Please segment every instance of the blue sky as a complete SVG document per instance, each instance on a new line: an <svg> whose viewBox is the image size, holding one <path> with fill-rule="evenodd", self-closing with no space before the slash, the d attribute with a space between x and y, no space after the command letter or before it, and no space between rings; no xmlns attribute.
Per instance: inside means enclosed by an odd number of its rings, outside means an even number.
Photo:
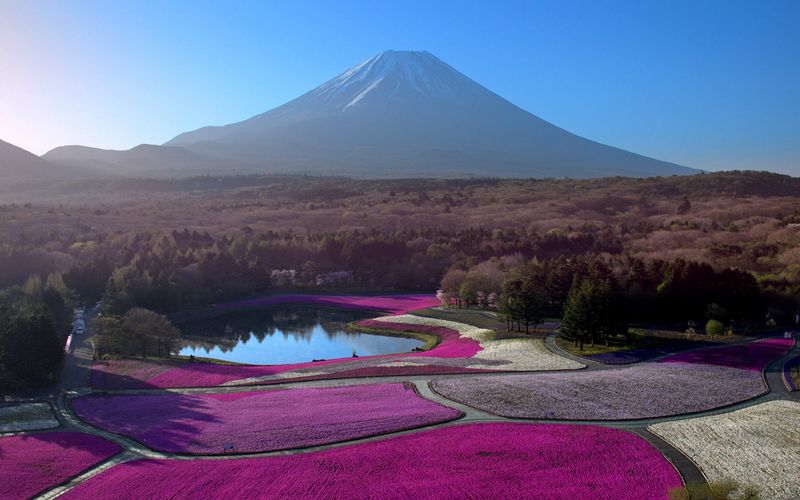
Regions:
<svg viewBox="0 0 800 500"><path fill-rule="evenodd" d="M272 2L0 0L0 138L40 154L60 144L82 144L107 148L128 148L140 143L162 143L181 132L208 125L242 120L288 101L368 57L386 49L429 50L461 72L523 108L576 134L650 156L708 170L740 168L775 170L800 176L800 0L692 1L427 2Z"/></svg>

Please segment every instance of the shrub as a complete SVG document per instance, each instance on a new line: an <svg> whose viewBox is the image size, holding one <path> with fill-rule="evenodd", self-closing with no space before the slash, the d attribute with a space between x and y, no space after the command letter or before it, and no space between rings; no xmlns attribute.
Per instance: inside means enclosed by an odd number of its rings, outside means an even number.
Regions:
<svg viewBox="0 0 800 500"><path fill-rule="evenodd" d="M108 315L97 319L94 325L97 329L96 348L100 354L137 355L145 357L152 355L159 357L169 357L173 347L181 335L179 330L173 326L169 319L165 316L143 308L133 308L121 317L112 316Z"/></svg>
<svg viewBox="0 0 800 500"><path fill-rule="evenodd" d="M758 499L758 495L754 487L748 486L741 488L737 482L732 480L723 480L706 484L699 485L693 484L671 489L668 494L670 500L724 500L729 498L740 489L736 497L744 500Z"/></svg>
<svg viewBox="0 0 800 500"><path fill-rule="evenodd" d="M714 319L710 319L706 324L705 329L706 333L712 337L715 336L722 335L725 330L724 324L719 321Z"/></svg>

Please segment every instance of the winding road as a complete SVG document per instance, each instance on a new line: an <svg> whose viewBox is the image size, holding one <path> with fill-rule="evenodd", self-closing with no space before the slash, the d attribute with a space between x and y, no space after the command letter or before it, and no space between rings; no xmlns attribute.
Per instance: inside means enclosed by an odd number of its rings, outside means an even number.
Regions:
<svg viewBox="0 0 800 500"><path fill-rule="evenodd" d="M455 402L434 392L429 385L432 379L463 377L463 374L427 376L391 376L291 382L281 384L177 389L140 389L93 391L88 385L93 352L88 335L80 337L74 344L65 363L61 381L47 393L19 398L20 401L46 400L53 408L63 430L72 430L99 436L122 446L123 452L99 464L93 468L41 494L39 498L54 498L114 465L142 458L188 460L222 460L247 457L261 457L305 453L380 440L430 429L475 423L490 422L565 423L575 425L594 425L628 430L646 440L664 455L677 469L686 484L707 484L706 479L698 466L688 457L665 441L647 430L648 426L655 423L725 413L768 401L783 399L800 401L800 393L788 391L782 380L783 366L787 361L800 354L798 344L784 356L772 362L763 373L768 392L752 399L722 408L697 413L668 417L621 421L567 421L551 419L544 420L509 418L492 414ZM464 415L456 420L415 429L389 433L337 443L290 450L258 453L215 455L184 455L155 451L128 437L106 431L90 425L78 418L70 407L69 400L89 393L124 394L146 394L169 393L192 394L221 394L243 392L276 390L301 387L326 387L384 383L405 381L413 383L419 395L424 398L461 411ZM606 370L614 367L597 363L588 363L586 359L570 355L555 345L552 334L545 338L545 345L555 354L573 359L587 365L586 370ZM485 377L502 376L508 373L499 372L467 375Z"/></svg>

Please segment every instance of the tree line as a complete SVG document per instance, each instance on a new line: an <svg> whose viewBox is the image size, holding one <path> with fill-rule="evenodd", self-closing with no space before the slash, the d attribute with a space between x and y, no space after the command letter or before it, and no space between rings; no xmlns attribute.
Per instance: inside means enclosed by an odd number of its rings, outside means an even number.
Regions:
<svg viewBox="0 0 800 500"><path fill-rule="evenodd" d="M453 307L493 308L499 311L506 320L508 328L527 332L548 317L562 319L562 331L567 337L580 343L602 341L626 331L628 322L682 329L691 324L714 320L714 333L718 328L715 323L747 333L749 325L759 324L767 314L784 322L790 321L797 307L795 300L766 293L749 272L730 268L716 269L708 264L677 259L673 261L645 260L625 256L619 257L580 256L571 258L563 257L548 260L513 258L491 259L468 268L450 268L441 281L440 298ZM497 297L491 305L483 297Z"/></svg>
<svg viewBox="0 0 800 500"><path fill-rule="evenodd" d="M181 336L181 332L173 325L167 317L149 310L137 307L129 310L124 315L105 315L97 318L92 326L96 329L97 335L95 342L95 346L98 356L113 355L118 356L169 357Z"/></svg>
<svg viewBox="0 0 800 500"><path fill-rule="evenodd" d="M245 227L232 236L185 230L168 232L152 231L91 235L91 243L77 243L66 237L62 239L59 259L43 258L39 248L45 242L29 239L14 245L0 246L0 279L7 285L22 283L31 276L61 275L66 285L85 301L92 302L104 297L112 312L121 314L133 307L143 307L162 313L278 289L311 290L385 290L428 291L435 288L448 267L458 264L467 266L490 258L511 255L548 259L556 255L573 255L620 252L621 246L610 231L587 227L568 234L554 230L543 235L522 230L498 230L474 229L454 231L435 229L387 232L375 231L345 231L333 233L300 234L290 230L259 233ZM46 244L52 249L58 246L51 238Z"/></svg>
<svg viewBox="0 0 800 500"><path fill-rule="evenodd" d="M610 318L622 317L630 323L662 324L683 329L689 320L700 324L708 318L720 322L725 330L735 325L738 330L769 313L779 322L794 314L797 304L791 297L763 290L750 272L686 260L643 260L624 251L616 232L588 225L565 232L554 230L543 234L519 229L426 229L385 232L374 230L306 234L289 230L258 233L244 226L233 235L217 235L196 231L142 231L93 234L79 244L73 238L28 238L0 247L0 280L20 282L8 288L7 301L41 304L56 326L68 322L75 302L91 303L103 297L108 312L119 320L108 324L104 352L141 355L168 354L171 334L145 341L146 345L126 340L125 314L137 307L164 314L226 300L277 291L429 291L441 285L443 299L457 307L481 307L501 310L511 327L529 330L545 318L565 315L572 288L587 280L600 285L600 296L609 295ZM62 266L57 259L36 259L45 241L49 247L70 256ZM612 331L623 323L616 319L598 331ZM589 342L604 340L596 333L584 338ZM592 298L598 291L586 289L583 294Z"/></svg>

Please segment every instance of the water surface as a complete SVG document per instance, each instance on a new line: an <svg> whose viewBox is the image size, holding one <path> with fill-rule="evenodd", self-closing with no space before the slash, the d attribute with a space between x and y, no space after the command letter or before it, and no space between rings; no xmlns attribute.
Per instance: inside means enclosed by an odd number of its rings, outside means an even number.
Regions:
<svg viewBox="0 0 800 500"><path fill-rule="evenodd" d="M183 334L182 346L175 353L187 356L192 355L248 364L282 364L307 362L316 359L351 358L354 352L359 356L365 356L409 352L424 343L415 339L348 332L343 328L350 322L373 317L378 314L359 311L338 310L306 306L276 306L268 308L242 310L214 318L185 323L178 325Z"/></svg>

